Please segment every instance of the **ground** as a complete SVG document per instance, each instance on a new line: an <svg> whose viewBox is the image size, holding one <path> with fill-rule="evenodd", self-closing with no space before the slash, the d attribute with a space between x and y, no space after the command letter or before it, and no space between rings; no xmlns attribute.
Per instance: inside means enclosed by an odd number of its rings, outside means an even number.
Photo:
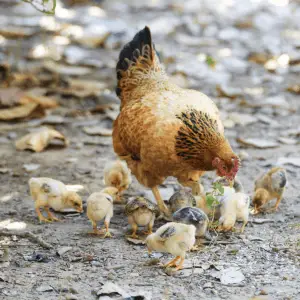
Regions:
<svg viewBox="0 0 300 300"><path fill-rule="evenodd" d="M83 1L83 6L68 6L64 10L58 2L56 18L38 13L29 4L11 5L4 1L1 8L0 59L11 67L11 73L32 74L37 80L23 82L12 78L10 85L26 91L38 87L42 89L38 94L58 100L59 106L47 111L47 118L0 122L0 179L0 255L0 299L145 299L183 299L275 299L300 299L299 260L299 242L300 195L298 185L300 178L299 166L300 106L296 90L290 88L299 82L299 25L297 21L300 11L298 1L263 1L189 1L173 3L169 1L100 1L101 9L94 7L99 2ZM243 235L237 232L218 235L216 242L204 246L197 252L188 253L184 270L172 276L167 275L159 264L149 265L149 258L144 245L133 245L124 238L129 229L123 205L115 205L111 227L114 238L104 239L88 235L92 227L85 214L57 213L62 222L40 225L34 210L34 204L29 195L28 180L32 177L51 177L72 185L81 185L85 188L79 192L85 202L90 192L99 191L103 186L103 169L106 161L115 159L111 137L90 136L86 132L93 127L110 128L118 110L119 101L114 94L115 78L114 66L121 46L132 37L135 31L146 25L150 26L157 49L172 79L182 86L201 90L212 98L220 109L228 137L234 150L243 157L239 176L247 193L252 195L255 178L275 164L283 164L287 171L289 184L278 212L252 216ZM14 141L42 125L51 126L65 135L69 142L67 147L53 146L40 153L16 150ZM3 235L3 228L22 226L51 245L51 249L47 249L37 242L25 237ZM166 200L179 185L171 177L161 189ZM131 297L101 291L110 282L127 291ZM150 192L135 181L123 198ZM101 85L96 89L82 85L77 94L73 85L76 78L88 82L96 81ZM203 181L205 188L209 188L214 174L205 174ZM53 59L59 62L53 70L44 63ZM225 273L232 268L236 281L225 282L230 276ZM8 88L4 80L0 94L0 109L4 97L1 93ZM165 254L159 259L164 263L172 257ZM7 244L9 255L8 259L3 259ZM160 220L155 223L155 229L165 222ZM95 113L90 112L97 106L102 108ZM73 70L75 65L86 69ZM111 108L103 109L104 104L109 104ZM86 33L80 37L82 27ZM259 139L254 141L246 141L250 138ZM65 1L70 4L77 1Z"/></svg>

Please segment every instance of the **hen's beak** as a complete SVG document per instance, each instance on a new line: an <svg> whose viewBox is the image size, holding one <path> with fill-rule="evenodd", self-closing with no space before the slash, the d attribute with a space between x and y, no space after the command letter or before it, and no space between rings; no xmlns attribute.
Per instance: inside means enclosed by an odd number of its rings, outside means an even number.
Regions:
<svg viewBox="0 0 300 300"><path fill-rule="evenodd" d="M230 180L229 183L230 188L233 188L234 182L234 180Z"/></svg>

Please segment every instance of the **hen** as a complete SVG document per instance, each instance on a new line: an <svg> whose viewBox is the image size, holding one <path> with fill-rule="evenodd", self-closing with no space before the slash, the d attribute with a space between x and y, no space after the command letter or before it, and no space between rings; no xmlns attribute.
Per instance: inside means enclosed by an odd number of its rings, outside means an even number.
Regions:
<svg viewBox="0 0 300 300"><path fill-rule="evenodd" d="M197 190L199 178L205 171L217 170L217 175L233 180L239 168L239 160L224 135L224 130L217 107L212 100L202 93L194 90L183 89L170 82L156 53L149 27L145 28L136 34L132 41L125 45L119 56L119 60L116 67L118 83L116 92L121 100L120 112L114 123L113 134L113 141L114 149L119 158L126 161L128 166L141 184L152 189L160 210L168 215L169 213L158 190L158 185L162 184L168 175L176 177L181 184Z"/></svg>

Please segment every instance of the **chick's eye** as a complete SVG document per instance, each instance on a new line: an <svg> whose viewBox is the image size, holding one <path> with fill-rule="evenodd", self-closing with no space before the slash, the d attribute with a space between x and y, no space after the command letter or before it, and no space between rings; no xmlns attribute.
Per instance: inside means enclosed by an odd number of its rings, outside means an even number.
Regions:
<svg viewBox="0 0 300 300"><path fill-rule="evenodd" d="M80 205L78 203L74 203L74 206L77 207Z"/></svg>

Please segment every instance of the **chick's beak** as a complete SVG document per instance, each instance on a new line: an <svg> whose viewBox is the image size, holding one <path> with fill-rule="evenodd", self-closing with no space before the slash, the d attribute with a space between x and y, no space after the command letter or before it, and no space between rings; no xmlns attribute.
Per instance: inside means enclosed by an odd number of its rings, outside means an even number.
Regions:
<svg viewBox="0 0 300 300"><path fill-rule="evenodd" d="M77 209L77 212L82 213L83 211L83 207L81 207Z"/></svg>

